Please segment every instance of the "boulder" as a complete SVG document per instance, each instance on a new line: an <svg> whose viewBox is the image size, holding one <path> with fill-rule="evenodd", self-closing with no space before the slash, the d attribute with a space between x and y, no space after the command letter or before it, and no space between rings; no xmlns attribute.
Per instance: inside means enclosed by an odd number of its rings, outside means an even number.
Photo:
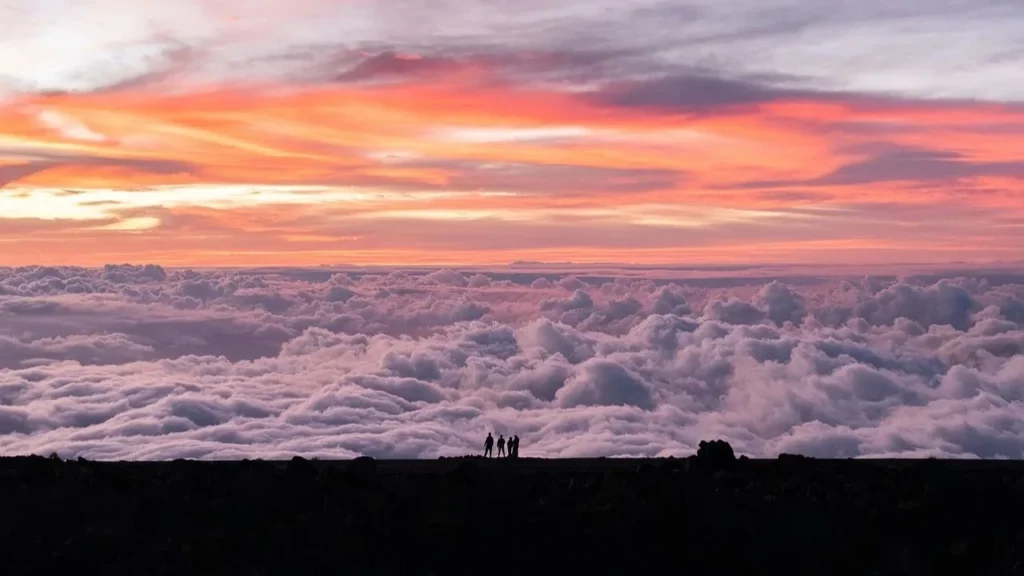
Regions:
<svg viewBox="0 0 1024 576"><path fill-rule="evenodd" d="M289 475L301 477L311 477L317 474L316 466L311 462L300 456L295 456L290 460L286 466L286 471Z"/></svg>
<svg viewBox="0 0 1024 576"><path fill-rule="evenodd" d="M732 447L729 443L723 440L713 440L711 441L701 441L698 446L698 450L696 456L696 460L699 465L712 470L721 470L732 466L736 461L736 457Z"/></svg>

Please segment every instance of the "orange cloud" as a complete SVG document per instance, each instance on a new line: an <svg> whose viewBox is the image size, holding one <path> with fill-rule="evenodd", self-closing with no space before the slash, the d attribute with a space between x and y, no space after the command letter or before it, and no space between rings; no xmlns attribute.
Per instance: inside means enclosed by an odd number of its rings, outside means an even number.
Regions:
<svg viewBox="0 0 1024 576"><path fill-rule="evenodd" d="M415 82L374 86L262 86L223 88L172 95L135 91L26 97L0 110L0 185L0 242L22 242L25 252L6 252L0 263L150 261L196 265L339 261L366 263L475 263L522 259L657 261L844 260L911 258L930 260L1024 256L1024 244L986 235L986 222L999 213L1010 239L1023 235L1016 218L1024 218L1024 156L1017 145L1024 134L1024 110L1008 106L799 97L737 106L666 109L607 104L586 95L484 82L486 69L463 73L450 83ZM108 223L144 217L153 225L105 227ZM53 192L68 187L84 193L63 198Z"/></svg>

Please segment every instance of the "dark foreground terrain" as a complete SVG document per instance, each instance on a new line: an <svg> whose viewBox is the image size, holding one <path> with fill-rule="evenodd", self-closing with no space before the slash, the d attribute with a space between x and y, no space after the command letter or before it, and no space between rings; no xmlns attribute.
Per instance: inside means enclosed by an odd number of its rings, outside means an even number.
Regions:
<svg viewBox="0 0 1024 576"><path fill-rule="evenodd" d="M664 574L1020 574L1024 572L1024 462L914 461L670 459L658 460L486 460L474 458L427 461L354 461L101 463L32 457L0 459L0 573L5 574L376 574Z"/></svg>

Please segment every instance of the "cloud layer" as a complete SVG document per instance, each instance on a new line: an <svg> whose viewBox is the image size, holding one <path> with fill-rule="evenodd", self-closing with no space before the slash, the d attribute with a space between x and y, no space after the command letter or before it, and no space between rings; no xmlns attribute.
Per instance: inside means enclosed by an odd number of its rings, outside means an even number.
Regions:
<svg viewBox="0 0 1024 576"><path fill-rule="evenodd" d="M102 459L217 458L315 456L433 457L477 452L487 431L521 436L524 456L663 456L691 454L700 439L724 437L740 452L760 457L790 451L819 456L889 456L1024 457L1024 276L1010 272L821 278L801 275L766 281L766 270L734 271L688 279L686 270L597 269L555 270L522 265L492 270L312 268L190 271L147 266L108 266L102 269L31 267L0 270L0 453L37 452Z"/></svg>
<svg viewBox="0 0 1024 576"><path fill-rule="evenodd" d="M0 7L0 246L3 264L101 264L113 261L157 261L168 265L495 264L519 260L594 262L938 262L1024 259L1024 126L1023 5L1015 0L969 2L797 0L654 0L498 3L488 0L178 2L164 6L118 0L38 1Z"/></svg>

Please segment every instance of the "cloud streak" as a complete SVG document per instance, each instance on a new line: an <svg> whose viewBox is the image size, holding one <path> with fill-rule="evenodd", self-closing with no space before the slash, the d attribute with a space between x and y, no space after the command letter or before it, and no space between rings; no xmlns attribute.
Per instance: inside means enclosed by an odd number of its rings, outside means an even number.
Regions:
<svg viewBox="0 0 1024 576"><path fill-rule="evenodd" d="M776 262L876 262L1020 259L1022 179L1019 141L1024 131L1019 25L1024 19L1019 3L994 0L966 5L904 4L733 0L729 2L642 0L557 5L529 1L513 8L475 0L327 3L316 0L246 4L195 0L159 7L90 0L69 8L47 0L0 13L0 99L0 244L22 243L24 250L6 251L2 263L14 265L159 261L171 264L258 265L281 263L494 264L516 260Z"/></svg>
<svg viewBox="0 0 1024 576"><path fill-rule="evenodd" d="M745 454L768 457L783 451L833 457L886 456L1021 457L1024 452L1021 382L1024 367L1024 276L995 271L948 277L951 270L897 278L878 276L812 277L793 269L785 282L763 279L771 270L720 271L716 274L655 269L557 269L525 265L503 270L374 269L168 270L154 266L109 266L105 268L27 267L0 271L0 452L51 452L101 459L213 458L315 456L433 457L474 452L488 429L522 436L524 456L652 456L691 453L700 439L723 436Z"/></svg>

